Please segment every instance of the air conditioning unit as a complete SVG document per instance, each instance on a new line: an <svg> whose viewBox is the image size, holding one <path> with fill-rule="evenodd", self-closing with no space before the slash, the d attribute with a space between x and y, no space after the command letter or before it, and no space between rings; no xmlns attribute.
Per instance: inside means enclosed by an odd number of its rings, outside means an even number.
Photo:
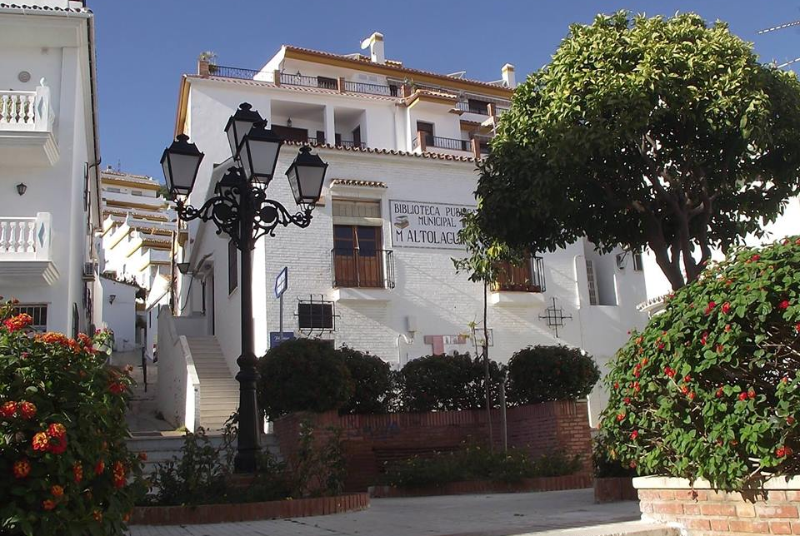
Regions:
<svg viewBox="0 0 800 536"><path fill-rule="evenodd" d="M90 281L94 281L96 264L95 262L85 262L84 264L82 277L83 281L89 282Z"/></svg>

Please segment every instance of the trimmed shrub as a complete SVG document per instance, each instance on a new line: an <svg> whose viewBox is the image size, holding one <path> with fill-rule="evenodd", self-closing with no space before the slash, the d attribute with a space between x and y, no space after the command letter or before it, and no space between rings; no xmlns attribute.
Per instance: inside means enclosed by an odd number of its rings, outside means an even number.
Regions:
<svg viewBox="0 0 800 536"><path fill-rule="evenodd" d="M399 376L401 405L404 411L417 412L478 409L485 408L484 365L481 358L472 359L470 354L455 354L449 355L431 355L410 361L401 370ZM502 380L502 368L496 362L490 361L490 376L492 383L493 404L497 404Z"/></svg>
<svg viewBox="0 0 800 536"><path fill-rule="evenodd" d="M0 304L0 472L3 484L0 488L0 533L13 535L86 534L122 535L135 498L145 490L141 478L141 461L126 449L128 430L124 416L131 382L126 373L103 365L107 356L95 350L95 341L82 334L75 340L58 333L34 334L29 327L33 319L27 314L11 316L14 303ZM103 331L99 335L107 342L109 334Z"/></svg>
<svg viewBox="0 0 800 536"><path fill-rule="evenodd" d="M387 413L392 409L395 396L392 372L389 364L376 356L343 346L338 352L342 356L354 383L354 391L352 397L339 409L340 414L376 414Z"/></svg>
<svg viewBox="0 0 800 536"><path fill-rule="evenodd" d="M284 342L279 346L268 351L259 361L258 367L260 375L258 390L260 407L271 421L291 412L308 411L320 413L341 408L353 396L354 384L342 354L325 341L310 339L299 339Z"/></svg>
<svg viewBox="0 0 800 536"><path fill-rule="evenodd" d="M523 349L514 354L508 363L508 403L520 405L537 403L556 400L573 400L587 397L600 377L600 371L591 356L585 355L578 349L560 345L556 346L536 346Z"/></svg>
<svg viewBox="0 0 800 536"><path fill-rule="evenodd" d="M426 457L419 456L388 465L384 480L390 485L399 487L416 488L436 486L458 481L490 481L517 482L525 478L560 476L573 474L581 470L582 466L579 456L570 457L562 453L547 454L533 460L525 451L511 448L506 452L493 452L485 447L472 445L462 450L450 452L436 452Z"/></svg>
<svg viewBox="0 0 800 536"><path fill-rule="evenodd" d="M800 238L795 237L758 249L735 249L724 262L709 267L697 282L680 289L668 298L665 311L653 317L643 332L634 334L618 353L606 380L611 396L601 424L610 441L609 456L637 469L642 474L668 475L692 479L705 478L721 489L742 489L752 480L780 474L797 474L800 467L800 319Z"/></svg>

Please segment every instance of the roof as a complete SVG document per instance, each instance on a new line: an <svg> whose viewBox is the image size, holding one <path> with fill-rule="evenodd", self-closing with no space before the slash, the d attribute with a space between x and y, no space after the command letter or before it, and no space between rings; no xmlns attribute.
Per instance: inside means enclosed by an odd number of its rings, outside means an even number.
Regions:
<svg viewBox="0 0 800 536"><path fill-rule="evenodd" d="M327 58L350 63L354 66L358 65L361 68L369 66L374 70L386 70L395 72L399 75L404 77L409 74L413 75L416 74L435 78L442 81L447 81L448 85L457 86L463 84L479 86L495 90L500 89L508 91L509 98L513 90L494 83L462 78L456 78L429 71L405 67L397 64L399 62L388 62L384 64L378 64L361 55L357 58L289 45L284 45L284 49L288 53L284 56L296 59L302 59L293 56L309 55L316 56L320 58Z"/></svg>
<svg viewBox="0 0 800 536"><path fill-rule="evenodd" d="M78 8L65 8L46 6L42 6L7 3L0 3L0 8L15 9L27 10L46 11L70 13L92 13L92 11L86 7Z"/></svg>
<svg viewBox="0 0 800 536"><path fill-rule="evenodd" d="M385 149L337 146L326 144L313 145L314 149L323 149L339 151L363 153L408 157L413 157L422 159L445 160L460 162L476 162L475 158L471 156L460 156L448 154L427 152L421 153L411 153L404 151ZM284 145L292 145L299 146L308 145L307 143L294 141L284 141Z"/></svg>
<svg viewBox="0 0 800 536"><path fill-rule="evenodd" d="M385 182L377 181L373 181L350 179L341 179L337 178L331 180L331 186L346 186L367 187L384 188L388 188Z"/></svg>
<svg viewBox="0 0 800 536"><path fill-rule="evenodd" d="M107 178L116 180L125 181L143 184L154 184L158 186L159 184L156 180L151 177L142 175L137 175L124 172L107 169L105 170L101 170L101 178Z"/></svg>

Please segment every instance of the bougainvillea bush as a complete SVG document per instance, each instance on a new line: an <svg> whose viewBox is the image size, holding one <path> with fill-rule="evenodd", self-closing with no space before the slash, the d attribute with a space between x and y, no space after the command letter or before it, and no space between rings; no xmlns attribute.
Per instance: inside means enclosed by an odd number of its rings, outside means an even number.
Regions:
<svg viewBox="0 0 800 536"><path fill-rule="evenodd" d="M743 248L732 251L724 262L708 267L699 280L668 297L665 311L653 317L643 332L635 333L614 359L613 369L606 380L611 393L601 426L608 435L610 456L638 470L639 474L659 474L696 479L703 478L724 489L740 489L777 474L800 474L800 284L800 237L791 237L760 249Z"/></svg>
<svg viewBox="0 0 800 536"><path fill-rule="evenodd" d="M124 414L131 381L124 372L104 366L106 356L95 351L92 338L82 334L75 340L58 333L36 334L29 328L32 318L25 314L12 316L13 303L0 304L0 476L0 534L51 535L121 535L137 494L141 490L141 464L136 455L128 452L125 441L128 434Z"/></svg>

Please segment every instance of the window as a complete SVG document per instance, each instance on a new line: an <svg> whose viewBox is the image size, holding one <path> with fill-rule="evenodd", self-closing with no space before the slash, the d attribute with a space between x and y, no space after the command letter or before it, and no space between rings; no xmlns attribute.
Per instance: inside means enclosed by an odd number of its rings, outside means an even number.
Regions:
<svg viewBox="0 0 800 536"><path fill-rule="evenodd" d="M544 292L545 290L543 267L543 261L541 257L529 256L527 260L518 265L514 265L508 262L504 262L499 264L500 272L497 282L497 290L504 291Z"/></svg>
<svg viewBox="0 0 800 536"><path fill-rule="evenodd" d="M131 194L134 196L143 196L143 192L140 190L131 190Z"/></svg>
<svg viewBox="0 0 800 536"><path fill-rule="evenodd" d="M33 320L30 327L36 331L41 332L47 331L47 320L48 304L19 304L13 307L13 315L23 314L27 314L31 316Z"/></svg>
<svg viewBox="0 0 800 536"><path fill-rule="evenodd" d="M596 281L596 276L594 268L594 263L590 260L586 260L587 279L589 295L590 305L597 305L598 301Z"/></svg>
<svg viewBox="0 0 800 536"><path fill-rule="evenodd" d="M304 142L308 142L308 129L296 128L272 124L270 128L276 134L286 141Z"/></svg>
<svg viewBox="0 0 800 536"><path fill-rule="evenodd" d="M334 287L371 287L383 288L386 284L383 277L383 252L381 248L381 228L372 226L334 225Z"/></svg>
<svg viewBox="0 0 800 536"><path fill-rule="evenodd" d="M106 190L107 192L116 193L121 193L121 189L116 187L107 187Z"/></svg>
<svg viewBox="0 0 800 536"><path fill-rule="evenodd" d="M353 139L353 147L360 148L362 143L361 138L361 131L360 126L358 126L352 131Z"/></svg>
<svg viewBox="0 0 800 536"><path fill-rule="evenodd" d="M643 270L643 263L642 254L640 253L634 253L633 256L633 270L637 272L642 272Z"/></svg>
<svg viewBox="0 0 800 536"><path fill-rule="evenodd" d="M333 303L328 302L300 302L298 305L298 325L300 330L327 330L331 331L335 330L334 323Z"/></svg>
<svg viewBox="0 0 800 536"><path fill-rule="evenodd" d="M228 247L228 283L229 281L228 289L230 295L238 286L238 251L233 241L234 240L229 240Z"/></svg>
<svg viewBox="0 0 800 536"><path fill-rule="evenodd" d="M316 142L321 145L325 144L326 143L325 132L323 131L318 130L317 132L316 130Z"/></svg>
<svg viewBox="0 0 800 536"><path fill-rule="evenodd" d="M418 121L417 124L417 131L423 133L426 145L433 145L434 131L434 124L430 123Z"/></svg>
<svg viewBox="0 0 800 536"><path fill-rule="evenodd" d="M338 89L338 80L334 78L325 77L321 76L317 76L318 88L332 89L334 90Z"/></svg>
<svg viewBox="0 0 800 536"><path fill-rule="evenodd" d="M485 115L488 115L488 102L483 101L475 99L468 99L468 106L469 112L474 113Z"/></svg>

